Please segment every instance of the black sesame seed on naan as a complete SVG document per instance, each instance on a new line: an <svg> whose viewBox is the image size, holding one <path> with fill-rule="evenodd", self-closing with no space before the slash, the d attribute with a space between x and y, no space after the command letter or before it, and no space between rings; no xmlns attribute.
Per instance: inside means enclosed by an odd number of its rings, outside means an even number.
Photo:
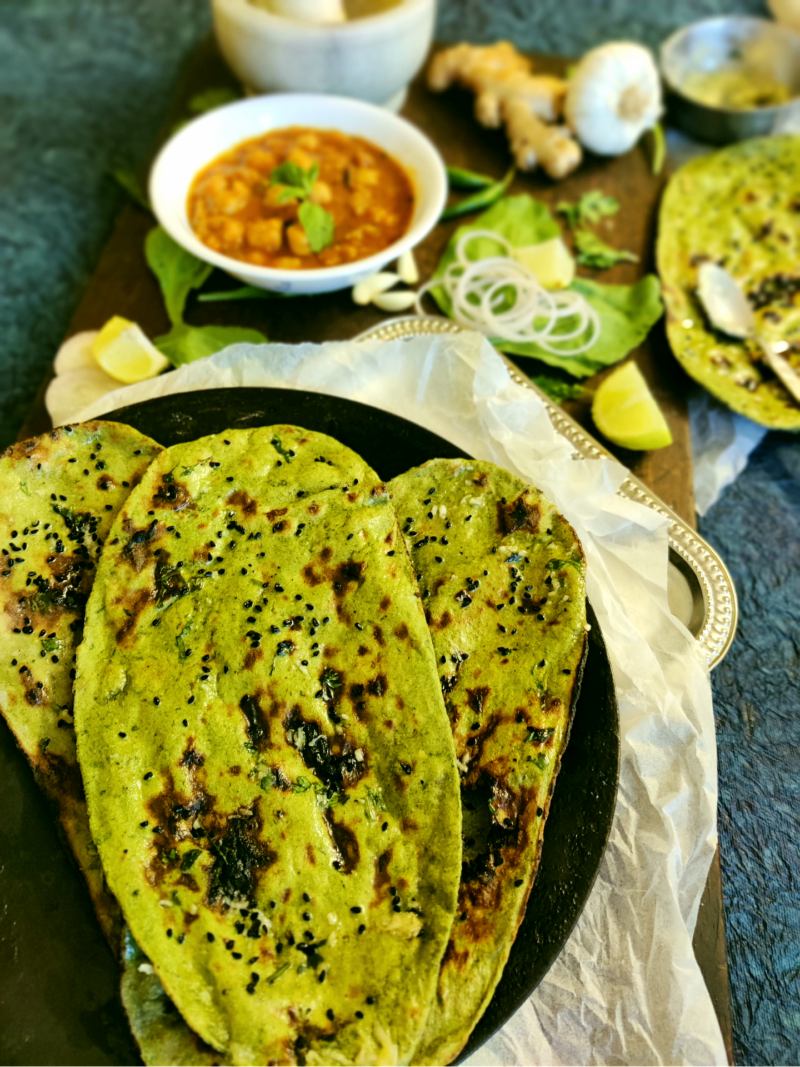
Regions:
<svg viewBox="0 0 800 1067"><path fill-rule="evenodd" d="M106 887L96 849L90 835L81 777L76 758L73 716L74 654L83 634L85 608L102 548L118 511L162 447L129 426L108 422L94 422L58 428L40 437L15 444L0 457L0 710L33 768L38 783L57 808L64 832L87 882L103 930L116 952L121 932L119 909Z"/></svg>
<svg viewBox="0 0 800 1067"><path fill-rule="evenodd" d="M458 773L431 642L414 577L384 485L360 458L330 438L293 427L235 431L169 449L155 462L120 514L103 553L79 656L76 726L93 832L106 873L137 942L180 1013L200 1038L235 1063L408 1063L429 1013L455 908L461 861Z"/></svg>
<svg viewBox="0 0 800 1067"><path fill-rule="evenodd" d="M434 460L394 479L388 486L416 572L438 663L440 682L454 738L461 779L463 862L457 912L439 977L437 997L413 1063L448 1064L459 1053L492 997L524 913L539 861L545 822L580 683L586 639L584 554L572 527L541 492L487 461Z"/></svg>

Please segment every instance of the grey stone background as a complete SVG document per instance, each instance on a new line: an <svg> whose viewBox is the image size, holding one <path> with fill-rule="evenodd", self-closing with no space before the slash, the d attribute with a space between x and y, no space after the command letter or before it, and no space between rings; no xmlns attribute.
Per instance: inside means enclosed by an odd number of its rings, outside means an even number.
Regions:
<svg viewBox="0 0 800 1067"><path fill-rule="evenodd" d="M181 61L209 30L208 0L0 0L0 449L14 439L107 238L123 197L106 175L112 167L135 167L144 161L177 80ZM787 435L769 434L746 470L703 521L700 530L721 552L732 570L741 600L740 630L732 652L713 676L720 759L720 830L737 1064L788 1064L800 1062L800 886L797 842L800 837L800 681L800 441ZM612 38L638 39L654 47L675 27L693 19L734 10L763 14L759 0L742 0L726 5L716 0L525 0L440 0L439 38L484 41L506 35L524 48L573 54Z"/></svg>

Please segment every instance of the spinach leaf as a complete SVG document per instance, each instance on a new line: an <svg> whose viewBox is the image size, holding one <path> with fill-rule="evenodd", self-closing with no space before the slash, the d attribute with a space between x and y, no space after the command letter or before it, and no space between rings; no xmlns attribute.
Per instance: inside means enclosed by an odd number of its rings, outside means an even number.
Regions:
<svg viewBox="0 0 800 1067"><path fill-rule="evenodd" d="M284 293L262 289L255 286L247 285L241 287L218 291L202 293L198 295L198 302L202 303L227 301L231 300L287 298L304 294Z"/></svg>
<svg viewBox="0 0 800 1067"><path fill-rule="evenodd" d="M133 171L121 168L110 170L110 175L135 203L147 210L152 212L152 208L146 193L140 184L137 176Z"/></svg>
<svg viewBox="0 0 800 1067"><path fill-rule="evenodd" d="M312 252L317 253L321 251L332 243L334 238L334 220L330 213L319 205L306 201L300 205L298 212L299 220L306 233Z"/></svg>
<svg viewBox="0 0 800 1067"><path fill-rule="evenodd" d="M192 327L181 322L175 325L169 333L155 339L154 344L175 366L193 362L216 353L232 344L241 343L261 344L267 341L266 336L257 330L232 326L216 326Z"/></svg>
<svg viewBox="0 0 800 1067"><path fill-rule="evenodd" d="M580 398L584 392L584 387L578 384L569 383L549 375L531 375L530 380L552 400L559 404L566 400Z"/></svg>
<svg viewBox="0 0 800 1067"><path fill-rule="evenodd" d="M606 270L620 262L637 262L639 257L629 251L616 249L610 246L594 233L585 229L576 229L574 233L575 246L578 252L577 262L596 270Z"/></svg>
<svg viewBox="0 0 800 1067"><path fill-rule="evenodd" d="M192 290L198 288L206 281L213 269L212 265L204 262L177 244L159 225L148 233L145 243L145 253L148 265L158 279L164 298L168 315L172 324L176 327L182 324L185 305L189 294Z"/></svg>
<svg viewBox="0 0 800 1067"><path fill-rule="evenodd" d="M534 342L510 342L494 339L495 347L504 352L537 359L579 378L589 377L604 367L618 362L642 341L663 312L659 279L654 275L646 275L633 285L610 285L583 278L576 278L569 288L582 294L600 316L601 334L587 351L575 356L566 356L550 353ZM528 195L504 197L480 216L458 229L451 239L433 276L440 277L455 258L455 245L459 238L470 230L490 230L504 236L515 248L539 243L561 234L560 228L545 204ZM467 250L471 260L502 253L502 249L489 238L479 237L470 243ZM452 305L443 288L433 288L431 294L445 314L452 315ZM566 321L554 330L554 337L570 328Z"/></svg>
<svg viewBox="0 0 800 1067"><path fill-rule="evenodd" d="M242 95L230 87L216 87L202 91L191 97L188 103L189 110L195 114L200 114L217 108L240 99Z"/></svg>
<svg viewBox="0 0 800 1067"><path fill-rule="evenodd" d="M520 195L503 198L474 220L458 228L451 239L433 277L440 277L455 259L455 245L462 235L472 229L489 230L497 233L515 246L521 247L537 244L561 235L561 229L544 203L526 195ZM467 251L470 259L475 260L502 253L502 248L489 238L480 237L470 242ZM434 294L441 307L450 315L449 299L444 295L444 302L439 299L439 293L444 294L444 290L435 290Z"/></svg>

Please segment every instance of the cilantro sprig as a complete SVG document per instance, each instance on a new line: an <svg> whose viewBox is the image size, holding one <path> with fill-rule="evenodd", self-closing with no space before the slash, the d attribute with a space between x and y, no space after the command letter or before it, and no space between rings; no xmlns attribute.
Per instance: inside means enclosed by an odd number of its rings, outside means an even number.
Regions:
<svg viewBox="0 0 800 1067"><path fill-rule="evenodd" d="M574 233L575 246L578 253L577 259L579 263L595 270L606 270L620 262L637 262L640 257L627 250L613 248L591 231L584 229L576 229Z"/></svg>
<svg viewBox="0 0 800 1067"><path fill-rule="evenodd" d="M568 226L573 230L580 226L588 224L595 224L603 218L614 216L619 210L620 204L616 198L606 195L599 188L583 194L577 202L560 201L557 206L557 212L565 216Z"/></svg>
<svg viewBox="0 0 800 1067"><path fill-rule="evenodd" d="M620 207L619 201L598 189L583 194L577 202L560 201L556 210L565 217L568 226L573 232L578 263L598 271L606 270L620 262L637 262L639 257L627 250L615 249L586 227L597 223L616 214Z"/></svg>

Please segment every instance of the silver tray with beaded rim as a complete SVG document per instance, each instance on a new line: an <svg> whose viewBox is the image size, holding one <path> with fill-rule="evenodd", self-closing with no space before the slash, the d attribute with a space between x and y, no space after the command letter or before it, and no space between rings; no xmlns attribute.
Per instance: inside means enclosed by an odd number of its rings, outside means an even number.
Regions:
<svg viewBox="0 0 800 1067"><path fill-rule="evenodd" d="M737 626L738 608L735 586L725 564L713 548L699 536L695 530L630 472L618 490L619 494L651 508L669 520L669 547L668 597L671 611L692 633L706 657L710 670L719 664L731 646ZM603 446L559 407L520 370L517 365L502 353L498 353L506 364L513 381L533 391L544 404L556 432L566 438L574 448L574 458L615 458ZM451 320L435 316L407 316L392 319L357 336L355 340L394 340L398 338L461 332L462 327Z"/></svg>

